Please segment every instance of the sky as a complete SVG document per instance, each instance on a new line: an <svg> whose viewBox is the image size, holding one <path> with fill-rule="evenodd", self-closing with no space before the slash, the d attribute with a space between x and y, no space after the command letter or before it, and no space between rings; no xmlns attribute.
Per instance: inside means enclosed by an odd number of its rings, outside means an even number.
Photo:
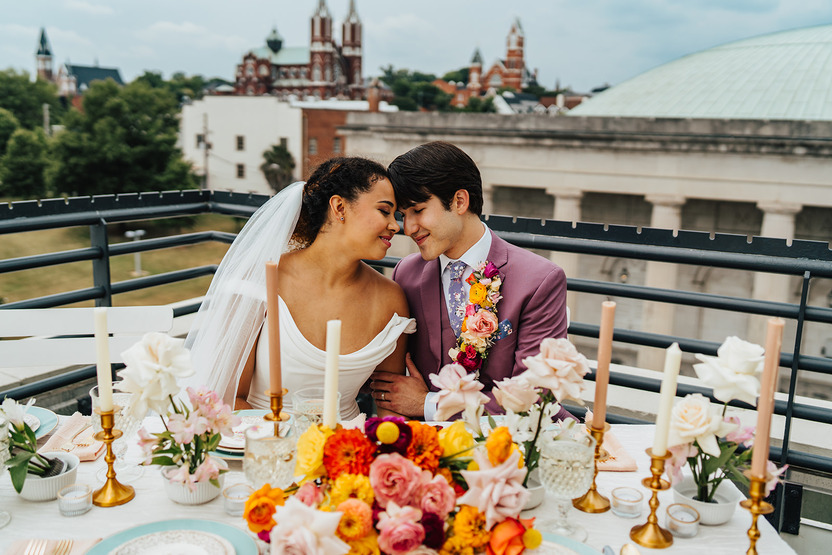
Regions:
<svg viewBox="0 0 832 555"><path fill-rule="evenodd" d="M413 0L354 0L364 29L364 77L380 74L380 67L390 65L439 75L467 66L476 47L481 50L485 68L505 54L506 37L514 19L518 17L525 32L525 57L528 68L537 68L539 84L552 89L557 82L581 93L605 84L614 85L656 66L723 43L782 30L832 23L832 0ZM45 26L53 51L55 65L69 61L76 64L119 68L126 82L148 70L160 72L166 77L177 71L232 80L235 68L247 50L262 45L274 25L288 46L306 46L309 41L309 19L319 0L0 0L0 67L35 72L35 54L40 28ZM325 0L332 14L337 38L350 0Z"/></svg>

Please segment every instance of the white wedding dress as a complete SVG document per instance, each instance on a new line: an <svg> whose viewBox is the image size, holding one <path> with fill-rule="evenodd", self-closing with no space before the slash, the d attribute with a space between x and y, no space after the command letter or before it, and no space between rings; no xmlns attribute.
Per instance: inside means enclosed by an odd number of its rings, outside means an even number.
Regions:
<svg viewBox="0 0 832 555"><path fill-rule="evenodd" d="M340 420L350 420L359 415L359 409L356 399L360 389L378 365L394 352L397 341L402 333L413 333L416 328L415 320L394 314L385 327L365 346L354 352L339 356ZM324 387L326 352L312 345L300 332L288 308L281 297L279 301L280 340L282 383L289 393L284 400L284 411L292 414L292 393L306 387ZM265 393L269 388L268 322L264 321L257 346L255 369L248 397L249 402L254 408L269 409L269 398Z"/></svg>

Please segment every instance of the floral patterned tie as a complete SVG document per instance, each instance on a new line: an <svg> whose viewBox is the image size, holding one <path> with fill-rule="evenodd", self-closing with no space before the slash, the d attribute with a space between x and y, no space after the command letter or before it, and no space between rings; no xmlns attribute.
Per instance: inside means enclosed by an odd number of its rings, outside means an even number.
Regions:
<svg viewBox="0 0 832 555"><path fill-rule="evenodd" d="M455 334L458 338L461 332L461 327L464 317L467 299L466 299L462 277L467 266L466 262L460 261L456 261L448 266L451 280L449 288L449 299L448 306L450 323Z"/></svg>

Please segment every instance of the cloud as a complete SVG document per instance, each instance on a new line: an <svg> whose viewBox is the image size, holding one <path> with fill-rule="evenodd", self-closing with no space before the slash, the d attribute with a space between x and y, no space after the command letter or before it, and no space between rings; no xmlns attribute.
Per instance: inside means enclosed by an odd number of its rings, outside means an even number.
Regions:
<svg viewBox="0 0 832 555"><path fill-rule="evenodd" d="M215 32L204 27L188 21L178 23L167 21L157 21L149 26L136 32L138 38L147 42L172 44L185 44L205 49L213 49L218 48L225 50L241 51L252 46L251 40L228 34Z"/></svg>
<svg viewBox="0 0 832 555"><path fill-rule="evenodd" d="M73 52L75 48L94 49L95 43L90 38L81 35L73 30L66 30L50 26L47 30L47 35L53 47L53 52L57 55L59 50L68 53Z"/></svg>
<svg viewBox="0 0 832 555"><path fill-rule="evenodd" d="M109 6L90 3L83 0L67 0L63 3L65 7L71 10L82 12L91 15L111 15L115 13L113 9Z"/></svg>
<svg viewBox="0 0 832 555"><path fill-rule="evenodd" d="M35 42L37 42L39 35L39 29L35 27L26 26L18 24L0 24L0 36L11 38L16 38L31 39Z"/></svg>

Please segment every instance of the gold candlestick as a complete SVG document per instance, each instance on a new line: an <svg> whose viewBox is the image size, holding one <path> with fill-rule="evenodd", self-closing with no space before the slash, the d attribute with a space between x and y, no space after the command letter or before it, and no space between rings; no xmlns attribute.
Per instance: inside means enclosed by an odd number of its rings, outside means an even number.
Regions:
<svg viewBox="0 0 832 555"><path fill-rule="evenodd" d="M274 433L275 437L279 437L279 423L286 421L290 418L287 413L283 412L283 397L288 394L288 389L284 388L280 393L273 393L269 390L264 391L270 397L270 408L271 412L267 413L263 416L264 420L274 423Z"/></svg>
<svg viewBox="0 0 832 555"><path fill-rule="evenodd" d="M94 435L96 440L104 442L106 447L105 461L108 467L105 484L93 493L93 504L102 507L108 507L120 505L128 502L135 497L135 491L132 486L121 484L117 479L113 464L116 459L112 447L112 442L122 436L122 432L114 428L114 410L104 411L96 410L100 415L102 430ZM114 407L119 411L122 407Z"/></svg>
<svg viewBox="0 0 832 555"><path fill-rule="evenodd" d="M740 505L751 512L752 523L747 533L750 541L750 545L746 555L757 555L756 544L759 539L761 534L757 526L758 515L770 514L774 510L773 506L763 500L765 496L765 479L756 477L748 471L744 474L749 477L750 481L749 488L749 498L741 502Z"/></svg>
<svg viewBox="0 0 832 555"><path fill-rule="evenodd" d="M589 490L583 496L572 501L573 506L578 510L589 513L601 513L610 510L610 502L608 498L602 495L597 491L596 480L598 473L598 462L603 459L604 455L609 456L602 448L603 440L605 433L609 431L610 427L609 423L604 423L604 427L600 429L595 428L590 425L587 426L589 432L596 441L594 459L594 472L592 484Z"/></svg>
<svg viewBox="0 0 832 555"><path fill-rule="evenodd" d="M648 548L659 549L670 547L673 542L671 533L658 525L657 510L659 506L658 492L669 489L670 483L660 478L664 472L665 461L672 456L668 453L662 456L655 456L650 447L645 451L651 458L651 471L652 477L643 479L642 484L653 491L649 504L651 510L646 523L632 528L630 532L630 538L638 544Z"/></svg>

